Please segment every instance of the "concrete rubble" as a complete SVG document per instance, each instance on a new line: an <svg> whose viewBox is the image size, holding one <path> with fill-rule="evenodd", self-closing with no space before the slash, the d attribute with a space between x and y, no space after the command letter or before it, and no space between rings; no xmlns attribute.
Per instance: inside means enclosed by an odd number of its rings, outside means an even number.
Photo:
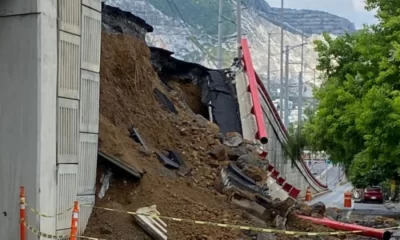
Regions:
<svg viewBox="0 0 400 240"><path fill-rule="evenodd" d="M157 216L161 214L157 210L157 209L156 205L151 205L153 206L140 208L136 211L139 214L134 216L138 224L145 229L145 230L150 236L156 240L167 240L167 224Z"/></svg>

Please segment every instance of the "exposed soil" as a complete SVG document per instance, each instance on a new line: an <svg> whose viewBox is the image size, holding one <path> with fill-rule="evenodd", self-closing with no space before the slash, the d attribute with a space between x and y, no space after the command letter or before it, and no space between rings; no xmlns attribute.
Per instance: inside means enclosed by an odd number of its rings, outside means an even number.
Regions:
<svg viewBox="0 0 400 240"><path fill-rule="evenodd" d="M162 85L151 65L149 49L143 41L128 36L102 34L102 41L99 149L105 153L116 156L144 173L142 179L138 182L118 170L113 170L115 177L104 199L96 199L96 206L128 211L135 211L139 208L156 204L159 212L165 216L215 222L248 225L252 224L245 214L227 201L227 196L218 193L214 188L214 184L222 167L228 165L228 160L211 158L207 153L221 144L218 139L219 127L207 121L202 117L193 113L188 106L196 109L195 99L199 97L198 93L194 94L195 90L189 86L183 87L183 91L192 89L194 91L188 105L180 100L178 91L168 92ZM89 236L112 240L144 240L151 239L135 222L131 215L94 209L85 234ZM243 233L237 230L166 221L169 239L177 240L192 239L223 239L227 240L240 239L248 239ZM156 157L155 151L161 151L166 149L178 151L182 156L187 167L192 169L189 175L182 176L175 171L165 168ZM158 88L174 102L178 114L171 113L157 102L153 94L153 88ZM150 150L146 150L130 138L128 130L132 126L136 127ZM290 228L308 231L327 231L322 227L316 228L307 222L298 222ZM100 166L98 170L98 177L105 170ZM286 236L280 236L276 239L290 239Z"/></svg>

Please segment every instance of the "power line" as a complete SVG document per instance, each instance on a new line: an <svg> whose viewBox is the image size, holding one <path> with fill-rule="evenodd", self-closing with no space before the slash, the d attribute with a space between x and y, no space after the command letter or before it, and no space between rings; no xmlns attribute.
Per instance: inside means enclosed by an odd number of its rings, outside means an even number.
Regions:
<svg viewBox="0 0 400 240"><path fill-rule="evenodd" d="M213 59L216 59L216 57L211 55L209 52L207 52L199 42L189 30L190 28L186 23L186 22L183 17L174 1L175 0L166 0L167 2L167 3L171 9L172 12L174 12L176 11L181 20L180 22L184 25L183 27L187 33L190 39L199 49L202 52L211 59L209 59L216 68L217 65ZM173 7L174 5L174 9ZM175 7L175 11L174 10Z"/></svg>

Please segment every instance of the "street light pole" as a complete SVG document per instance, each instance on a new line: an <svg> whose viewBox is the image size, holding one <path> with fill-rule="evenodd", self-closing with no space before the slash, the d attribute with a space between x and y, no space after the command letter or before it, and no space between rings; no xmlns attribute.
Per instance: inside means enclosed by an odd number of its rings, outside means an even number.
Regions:
<svg viewBox="0 0 400 240"><path fill-rule="evenodd" d="M284 119L284 123L287 129L289 126L289 47L290 46L286 45L285 54L286 58L285 67L285 100Z"/></svg>
<svg viewBox="0 0 400 240"><path fill-rule="evenodd" d="M270 68L271 52L271 33L268 33L268 57L267 74L267 89L269 92L271 88L270 88L271 86L270 81L271 83L270 74Z"/></svg>
<svg viewBox="0 0 400 240"><path fill-rule="evenodd" d="M219 0L218 24L218 47L217 52L218 64L218 68L221 69L222 67L222 20L223 4L223 0Z"/></svg>
<svg viewBox="0 0 400 240"><path fill-rule="evenodd" d="M299 78L299 82L298 105L298 127L300 128L301 124L302 126L303 100L303 74L304 56L304 37L305 36L301 35L302 39L301 52L301 68Z"/></svg>
<svg viewBox="0 0 400 240"><path fill-rule="evenodd" d="M284 20L284 0L281 0L281 14L280 18L281 36L281 40L280 59L280 116L282 119L283 115L283 99L284 95L283 90L284 86L283 85L283 64L284 42L283 26Z"/></svg>
<svg viewBox="0 0 400 240"><path fill-rule="evenodd" d="M240 60L241 56L241 40L242 36L241 31L241 0L236 0L236 16L237 34L237 38L238 50L238 54L237 56Z"/></svg>

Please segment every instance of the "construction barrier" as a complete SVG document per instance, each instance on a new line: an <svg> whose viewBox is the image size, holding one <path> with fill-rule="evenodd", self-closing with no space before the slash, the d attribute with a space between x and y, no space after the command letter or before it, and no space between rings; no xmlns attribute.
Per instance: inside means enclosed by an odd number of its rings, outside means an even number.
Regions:
<svg viewBox="0 0 400 240"><path fill-rule="evenodd" d="M26 238L26 233L25 229L24 222L26 218L25 200L25 191L24 187L21 186L20 189L20 240L25 240Z"/></svg>
<svg viewBox="0 0 400 240"><path fill-rule="evenodd" d="M347 192L344 193L344 207L347 208L351 208L352 206L352 193L347 191Z"/></svg>
<svg viewBox="0 0 400 240"><path fill-rule="evenodd" d="M79 204L78 201L75 201L72 213L71 228L70 240L76 240L78 225L79 208Z"/></svg>
<svg viewBox="0 0 400 240"><path fill-rule="evenodd" d="M241 230L248 230L256 232L271 233L290 235L297 236L324 236L343 235L359 233L359 231L350 231L328 232L308 232L290 231L275 229L262 228L256 227L231 224L220 223L205 221L201 221L188 219L154 215L145 214L137 212L128 211L124 211L108 208L98 207L90 205L81 205L76 201L73 208L73 216L71 222L71 235L55 235L44 233L28 224L27 223L25 218L21 218L21 226L24 226L21 229L21 233L25 231L26 228L36 235L42 237L52 239L68 239L72 240L79 239L100 240L104 240L104 239L82 236L77 235L76 228L77 230L79 207L90 207L100 209L107 211L117 212L122 213L133 215L141 215L146 216L150 218L156 218L185 223L189 223L198 225L219 227L226 228L236 229ZM24 197L21 197L21 205L24 205L23 210L27 207L34 213L38 213L42 216L51 216L41 213L28 205L25 201Z"/></svg>

